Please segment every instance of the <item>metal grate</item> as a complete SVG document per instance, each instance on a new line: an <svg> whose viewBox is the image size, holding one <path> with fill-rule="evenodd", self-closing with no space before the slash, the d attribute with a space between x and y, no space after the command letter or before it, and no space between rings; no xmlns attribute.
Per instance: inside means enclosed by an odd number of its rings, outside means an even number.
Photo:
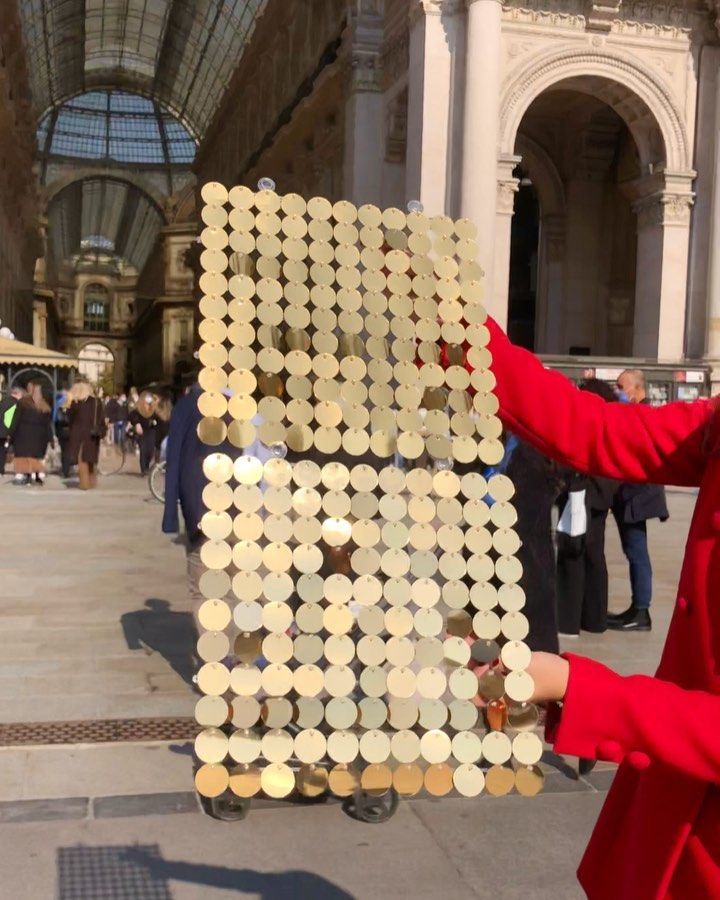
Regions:
<svg viewBox="0 0 720 900"><path fill-rule="evenodd" d="M193 718L146 718L140 719L93 720L62 722L36 722L0 724L0 747L14 746L153 741L193 740L197 733L197 725Z"/></svg>

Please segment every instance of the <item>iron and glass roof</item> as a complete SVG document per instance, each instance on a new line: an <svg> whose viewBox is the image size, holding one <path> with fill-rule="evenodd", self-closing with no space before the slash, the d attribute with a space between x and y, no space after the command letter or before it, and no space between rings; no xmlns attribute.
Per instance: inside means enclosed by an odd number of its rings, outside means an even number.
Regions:
<svg viewBox="0 0 720 900"><path fill-rule="evenodd" d="M72 99L49 111L41 119L37 135L39 156L101 161L110 164L148 165L152 166L189 165L193 162L196 150L195 141L182 124L155 100L127 92L106 90L88 92Z"/></svg>
<svg viewBox="0 0 720 900"><path fill-rule="evenodd" d="M31 89L38 118L65 101L95 87L122 88L148 95L173 114L197 140L203 135L221 101L266 0L21 0L21 12L30 68Z"/></svg>
<svg viewBox="0 0 720 900"><path fill-rule="evenodd" d="M155 204L144 192L134 185L119 179L103 178L89 178L69 185L57 194L50 203L48 218L48 232L50 249L55 265L59 267L64 262L73 262L76 266L92 262L103 264L115 259L121 269L128 264L139 272L143 269L164 221L162 213Z"/></svg>

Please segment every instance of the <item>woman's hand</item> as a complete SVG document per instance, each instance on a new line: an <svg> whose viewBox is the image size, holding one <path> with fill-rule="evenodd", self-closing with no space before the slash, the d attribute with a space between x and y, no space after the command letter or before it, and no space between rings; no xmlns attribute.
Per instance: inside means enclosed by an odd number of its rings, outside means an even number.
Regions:
<svg viewBox="0 0 720 900"><path fill-rule="evenodd" d="M535 690L531 701L540 703L563 700L567 690L569 674L569 662L558 655L544 652L533 652L527 671L534 681Z"/></svg>

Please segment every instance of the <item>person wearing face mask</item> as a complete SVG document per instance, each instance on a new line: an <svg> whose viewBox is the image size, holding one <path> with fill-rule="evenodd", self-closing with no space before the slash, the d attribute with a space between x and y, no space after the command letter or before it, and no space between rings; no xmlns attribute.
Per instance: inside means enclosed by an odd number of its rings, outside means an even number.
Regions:
<svg viewBox="0 0 720 900"><path fill-rule="evenodd" d="M146 476L155 458L157 442L156 437L158 422L156 411L156 402L152 393L145 391L140 394L135 407L129 415L128 420L138 444L139 450L140 474Z"/></svg>

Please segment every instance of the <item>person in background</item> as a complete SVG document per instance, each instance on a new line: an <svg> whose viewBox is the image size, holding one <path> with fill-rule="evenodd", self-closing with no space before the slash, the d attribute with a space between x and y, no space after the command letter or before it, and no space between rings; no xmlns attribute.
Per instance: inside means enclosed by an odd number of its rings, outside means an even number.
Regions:
<svg viewBox="0 0 720 900"><path fill-rule="evenodd" d="M6 457L10 442L10 437L15 417L17 414L18 403L25 393L21 387L13 387L9 392L8 396L0 402L0 475L4 475L5 471Z"/></svg>
<svg viewBox="0 0 720 900"><path fill-rule="evenodd" d="M156 407L157 421L155 461L161 460L162 456L163 443L165 442L168 435L172 411L172 403L170 399L167 395L162 395L157 398Z"/></svg>
<svg viewBox="0 0 720 900"><path fill-rule="evenodd" d="M136 387L132 386L129 390L128 398L127 403L127 410L128 414L135 410L136 407L139 400L139 395L138 391Z"/></svg>
<svg viewBox="0 0 720 900"><path fill-rule="evenodd" d="M140 458L140 475L146 476L155 458L156 450L156 436L158 424L158 419L156 411L156 402L152 393L145 391L140 396L135 407L129 415L128 420L139 446Z"/></svg>
<svg viewBox="0 0 720 900"><path fill-rule="evenodd" d="M570 493L583 492L583 507L585 515L585 532L574 537L558 529L557 538L557 587L559 632L564 637L578 637L580 629L593 633L603 633L607 628L608 588L608 575L605 554L605 534L607 517L619 484L609 479L584 475L567 469L566 491L560 499L561 508L568 501ZM598 395L608 402L616 402L617 398L611 387L598 379L590 378L580 383L580 390Z"/></svg>
<svg viewBox="0 0 720 900"><path fill-rule="evenodd" d="M121 393L118 397L118 418L114 425L114 432L113 439L116 444L122 443L123 437L126 427L128 416L128 399L126 393Z"/></svg>
<svg viewBox="0 0 720 900"><path fill-rule="evenodd" d="M12 424L11 439L13 445L15 476L12 483L18 485L36 484L42 486L45 480L44 461L48 446L53 440L51 407L45 399L40 384L31 381L27 384L26 393L18 402L17 411Z"/></svg>
<svg viewBox="0 0 720 900"><path fill-rule="evenodd" d="M561 471L558 466L530 445L513 434L509 434L506 441L506 453L499 469L511 479L516 489L512 502L517 512L517 522L514 527L522 544L515 555L522 565L523 574L519 583L524 590L526 599L523 611L529 622L529 632L526 642L531 649L537 651L558 652L558 625L556 601L556 572L552 530L552 510L563 485Z"/></svg>
<svg viewBox="0 0 720 900"><path fill-rule="evenodd" d="M68 409L69 431L68 456L72 463L77 465L81 490L89 490L97 487L97 474L96 469L99 457L100 443L106 431L105 419L102 401L95 395L90 384L86 382L76 382L70 392Z"/></svg>
<svg viewBox="0 0 720 900"><path fill-rule="evenodd" d="M63 479L68 480L70 476L73 463L68 451L70 438L70 423L69 414L70 392L65 390L58 399L58 403L55 416L55 432L60 448L61 473Z"/></svg>
<svg viewBox="0 0 720 900"><path fill-rule="evenodd" d="M608 627L613 630L628 631L650 631L652 626L650 612L652 593L652 567L647 544L647 521L657 518L664 522L669 518L664 486L653 484L622 484L616 494L612 509L620 536L623 551L628 561L631 587L631 605L620 614L608 616ZM645 377L642 371L637 369L627 369L618 377L616 385L618 392L626 395L629 403L649 405L646 393Z"/></svg>
<svg viewBox="0 0 720 900"><path fill-rule="evenodd" d="M109 443L117 443L117 425L122 422L122 411L119 400L118 395L111 395L104 404L104 416L107 429L107 435Z"/></svg>

